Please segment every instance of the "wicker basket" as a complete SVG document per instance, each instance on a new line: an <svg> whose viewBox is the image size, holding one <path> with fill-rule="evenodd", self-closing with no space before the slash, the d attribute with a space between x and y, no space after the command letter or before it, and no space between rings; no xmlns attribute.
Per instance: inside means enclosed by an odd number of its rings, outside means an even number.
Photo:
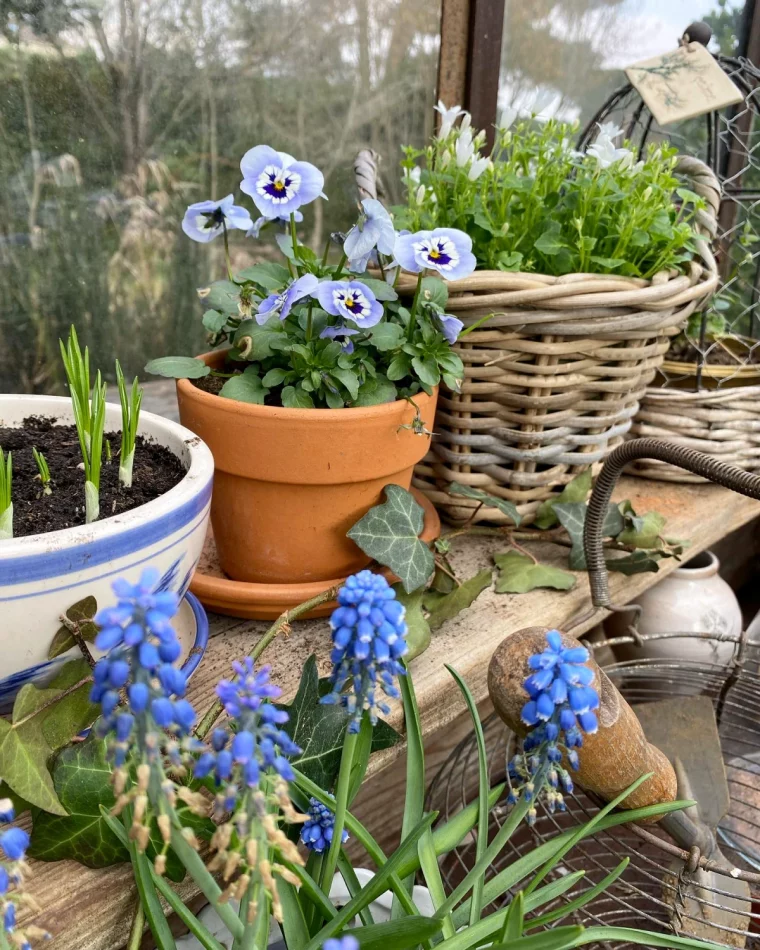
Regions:
<svg viewBox="0 0 760 950"><path fill-rule="evenodd" d="M476 271L471 277L451 283L448 310L469 325L489 314L492 319L455 345L466 367L461 394L441 391L432 450L416 470L414 483L455 523L470 518L477 503L448 493L449 483L460 482L514 502L528 521L541 503L583 470L602 461L628 433L642 397L674 336L701 302L715 290L718 280L716 264L707 240L700 242L700 262L692 261L688 275L662 271L650 281L609 275L573 274L558 278L531 273ZM720 194L717 180L706 164L684 156L676 167L679 174L690 177L692 188L706 199L707 210L699 215L698 228L707 239L714 237ZM481 507L474 520L504 523L508 520L497 508ZM405 277L398 287L403 294L413 290L413 278Z"/></svg>
<svg viewBox="0 0 760 950"><path fill-rule="evenodd" d="M631 429L632 437L658 437L689 448L698 450L720 460L749 471L760 470L760 384L708 391L690 392L651 388L643 396L639 412ZM631 466L633 474L656 479L676 482L699 483L707 481L679 467L651 460L640 460Z"/></svg>

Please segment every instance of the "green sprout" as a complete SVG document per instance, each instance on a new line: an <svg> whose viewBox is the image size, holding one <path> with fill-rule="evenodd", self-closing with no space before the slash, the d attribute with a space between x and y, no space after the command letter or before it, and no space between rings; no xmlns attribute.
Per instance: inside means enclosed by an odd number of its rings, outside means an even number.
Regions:
<svg viewBox="0 0 760 950"><path fill-rule="evenodd" d="M12 455L9 451L5 457L0 446L0 540L12 539L13 535L13 505L11 499L12 475Z"/></svg>
<svg viewBox="0 0 760 950"><path fill-rule="evenodd" d="M68 341L66 345L59 339L60 348L75 414L82 419L82 432L89 452L93 422L91 413L90 396L90 378L89 351L86 346L83 355L80 347L75 327L71 325Z"/></svg>
<svg viewBox="0 0 760 950"><path fill-rule="evenodd" d="M33 446L32 451L39 473L37 477L40 481L44 495L52 495L50 472L48 464L43 454Z"/></svg>
<svg viewBox="0 0 760 950"><path fill-rule="evenodd" d="M124 374L118 360L115 361L116 372L122 417L122 428L119 473L119 480L121 485L126 488L131 488L136 438L143 392L139 386L137 376L133 381L131 391L128 395Z"/></svg>

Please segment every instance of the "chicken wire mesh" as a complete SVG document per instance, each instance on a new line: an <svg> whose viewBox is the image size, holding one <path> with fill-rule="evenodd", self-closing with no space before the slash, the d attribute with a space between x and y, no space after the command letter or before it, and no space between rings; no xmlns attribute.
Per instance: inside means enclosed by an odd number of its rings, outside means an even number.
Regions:
<svg viewBox="0 0 760 950"><path fill-rule="evenodd" d="M746 58L721 55L715 57L725 73L744 94L744 101L723 111L711 113L661 128L631 83L624 85L611 95L582 132L579 148L584 149L595 139L601 125L609 123L622 130L636 152L641 153L649 143L668 140L684 153L702 158L718 176L723 192L715 247L722 283L708 308L691 316L684 333L675 339L658 374L658 385L694 391L760 383L760 128L757 120L760 107L760 70ZM711 29L702 23L690 25L683 37L708 43Z"/></svg>
<svg viewBox="0 0 760 950"><path fill-rule="evenodd" d="M730 795L730 808L718 827L719 845L726 860L750 883L751 905L743 904L740 927L713 924L715 910L730 898L721 874L710 878L710 885L695 890L688 856L658 826L625 825L603 831L579 842L551 872L552 881L582 869L584 877L558 901L540 908L541 915L558 910L557 924L578 923L588 926L637 927L660 933L673 932L688 935L695 925L708 926L706 938L720 944L760 950L760 666L760 644L735 644L731 662L635 659L604 666L606 672L631 705L678 697L708 696L714 702ZM553 837L591 819L600 809L600 801L578 788L566 798L567 812L552 814L540 809L533 829L523 823L486 873L489 880ZM428 791L427 807L440 813L439 821L447 820L477 798L478 762L474 735L469 735L458 745L436 775ZM516 737L495 714L483 722L491 787L506 780L506 764L516 750ZM446 889L452 891L474 864L478 837L474 830L458 847L440 860ZM489 841L503 823L509 810L504 795L490 812ZM610 887L594 896L593 890L626 857L631 862L623 875ZM518 881L493 907L505 906L526 881ZM584 906L572 910L574 900L592 897ZM570 903L570 913L559 914Z"/></svg>

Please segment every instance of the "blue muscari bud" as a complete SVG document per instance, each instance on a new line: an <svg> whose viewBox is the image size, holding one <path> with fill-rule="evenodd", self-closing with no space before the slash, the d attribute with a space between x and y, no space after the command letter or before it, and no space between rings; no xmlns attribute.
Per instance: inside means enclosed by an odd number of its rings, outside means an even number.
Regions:
<svg viewBox="0 0 760 950"><path fill-rule="evenodd" d="M129 738L134 724L134 717L127 713L122 713L116 717L115 729L117 741L124 742Z"/></svg>
<svg viewBox="0 0 760 950"><path fill-rule="evenodd" d="M173 704L173 720L175 724L181 732L186 733L191 729L195 721L196 715L193 707L187 699L178 699Z"/></svg>
<svg viewBox="0 0 760 950"><path fill-rule="evenodd" d="M16 827L12 827L0 835L0 847L9 860L15 861L22 860L29 845L29 835L23 829Z"/></svg>
<svg viewBox="0 0 760 950"><path fill-rule="evenodd" d="M253 735L245 729L235 735L232 741L231 749L233 757L236 762L245 763L249 761L254 754L255 746L255 740Z"/></svg>
<svg viewBox="0 0 760 950"><path fill-rule="evenodd" d="M174 711L172 702L167 697L157 697L151 701L151 713L157 725L163 728L168 728L173 722Z"/></svg>
<svg viewBox="0 0 760 950"><path fill-rule="evenodd" d="M8 902L5 907L3 919L4 930L9 933L12 933L15 927L16 921L16 911L15 906L12 902Z"/></svg>
<svg viewBox="0 0 760 950"><path fill-rule="evenodd" d="M124 660L115 659L110 661L108 669L108 679L110 686L116 689L122 688L127 682L130 671L129 663Z"/></svg>
<svg viewBox="0 0 760 950"><path fill-rule="evenodd" d="M233 763L232 753L228 750L223 750L217 754L216 763L216 776L219 781L225 781L231 776Z"/></svg>
<svg viewBox="0 0 760 950"><path fill-rule="evenodd" d="M7 869L2 865L0 865L0 895L6 894L10 886L10 878Z"/></svg>
<svg viewBox="0 0 760 950"><path fill-rule="evenodd" d="M217 728L212 732L212 746L214 751L218 752L225 748L226 745L229 738L229 734L225 729Z"/></svg>
<svg viewBox="0 0 760 950"><path fill-rule="evenodd" d="M165 663L173 663L180 657L182 650L181 646L178 640L174 639L169 639L160 643L158 649L160 659Z"/></svg>
<svg viewBox="0 0 760 950"><path fill-rule="evenodd" d="M147 707L150 696L150 691L146 683L138 682L130 685L128 689L128 696L130 705L134 713L142 713Z"/></svg>
<svg viewBox="0 0 760 950"><path fill-rule="evenodd" d="M10 798L5 798L0 800L0 822L7 823L14 820L15 814L14 804Z"/></svg>
<svg viewBox="0 0 760 950"><path fill-rule="evenodd" d="M113 690L107 690L103 695L101 701L102 710L105 717L109 717L117 706L119 701L119 694Z"/></svg>
<svg viewBox="0 0 760 950"><path fill-rule="evenodd" d="M215 755L211 752L203 752L196 761L194 767L194 774L197 779L202 779L208 776L214 768L217 760Z"/></svg>
<svg viewBox="0 0 760 950"><path fill-rule="evenodd" d="M149 671L153 671L160 663L160 659L156 645L145 640L138 648L138 657L140 666Z"/></svg>

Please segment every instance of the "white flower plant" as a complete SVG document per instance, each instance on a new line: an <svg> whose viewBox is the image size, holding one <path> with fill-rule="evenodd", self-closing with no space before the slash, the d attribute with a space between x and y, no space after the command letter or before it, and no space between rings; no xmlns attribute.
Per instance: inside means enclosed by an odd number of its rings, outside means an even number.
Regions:
<svg viewBox="0 0 760 950"><path fill-rule="evenodd" d="M342 253L337 263L330 262L331 239L320 256L298 240L297 225L303 220L301 208L322 197L323 176L315 166L261 144L243 155L241 191L251 198L260 215L255 222L246 209L233 203L233 195L190 205L182 224L185 235L202 244L223 236L228 277L199 292L207 309L202 319L212 346L231 343L224 372L211 369L202 361L187 357L165 357L149 362L148 372L175 378L225 377L218 395L246 402L298 408L332 408L369 406L411 397L422 391L429 394L441 381L457 392L463 372L462 360L450 347L464 331L462 322L445 312L448 295L445 282L467 276L476 267L469 236L452 228L420 229L415 233L399 233L383 203L369 197L361 202L359 219L342 241ZM268 225L278 228L277 241L285 263L262 262L232 274L227 232L238 228L255 240ZM417 289L409 308L400 302L393 283L401 269L417 275Z"/></svg>
<svg viewBox="0 0 760 950"><path fill-rule="evenodd" d="M532 115L518 120L515 110L505 110L491 153L484 154L485 132L473 132L469 114L457 107L447 108L439 102L440 126L437 137L423 150L407 147L402 165L407 194L407 206L394 209L397 226L414 230L438 227L457 228L470 235L479 268L540 273L556 276L572 273L609 273L648 279L660 271L683 267L695 255L697 236L693 227L696 212L705 202L675 175L676 150L666 143L651 144L639 158L621 138L623 131L606 122L585 153L571 148L578 126Z"/></svg>

